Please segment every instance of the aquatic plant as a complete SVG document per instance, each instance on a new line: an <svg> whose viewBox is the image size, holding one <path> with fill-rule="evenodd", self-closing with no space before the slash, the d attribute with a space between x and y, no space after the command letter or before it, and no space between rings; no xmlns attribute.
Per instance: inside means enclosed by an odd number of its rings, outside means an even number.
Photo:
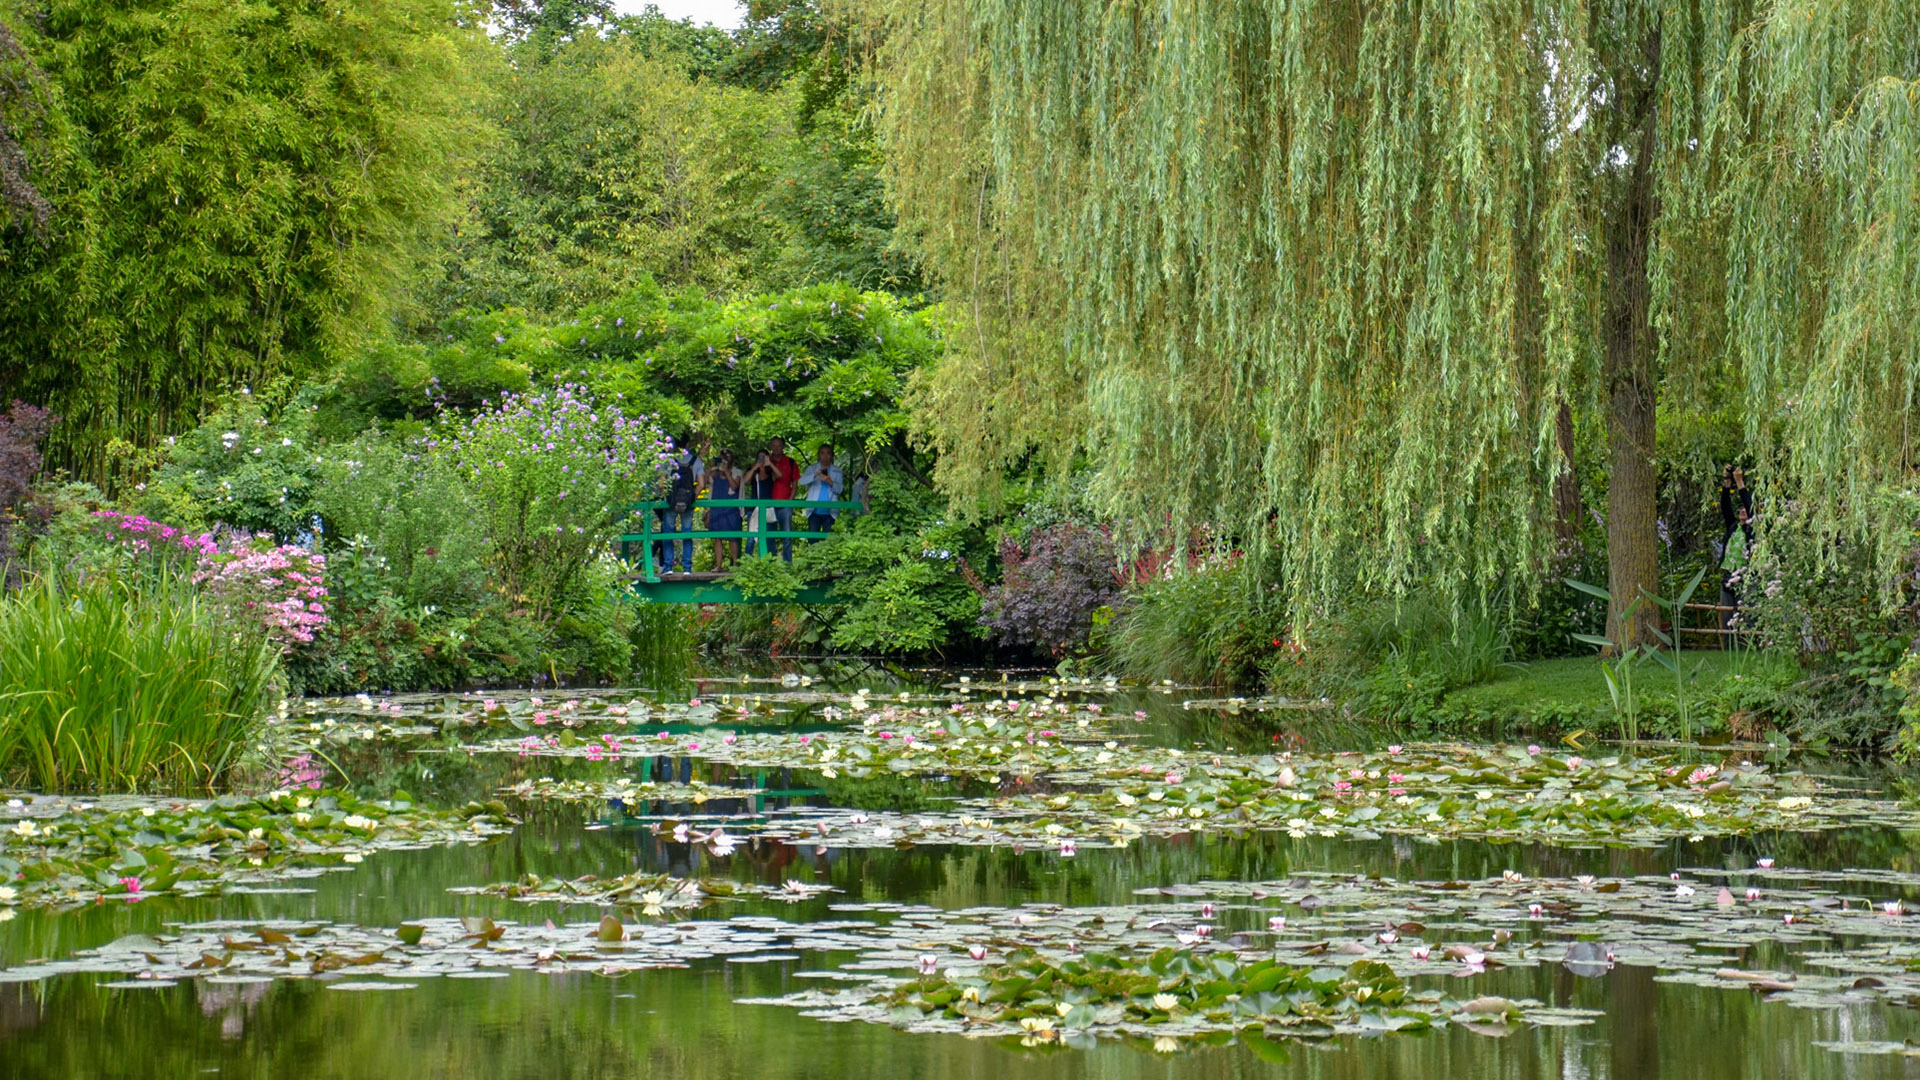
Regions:
<svg viewBox="0 0 1920 1080"><path fill-rule="evenodd" d="M219 786L239 761L274 693L278 649L256 634L238 635L183 583L164 577L142 590L101 578L69 583L47 575L0 600L0 774L21 777L42 791L97 791L208 790Z"/></svg>
<svg viewBox="0 0 1920 1080"><path fill-rule="evenodd" d="M92 902L103 896L218 893L229 884L281 880L355 864L374 851L478 841L505 831L512 822L503 804L472 804L455 811L429 810L402 798L385 801L364 800L340 791L284 790L257 796L230 796L212 800L103 799L98 802L62 799L11 800L0 812L0 880L16 881L16 903L62 906Z"/></svg>

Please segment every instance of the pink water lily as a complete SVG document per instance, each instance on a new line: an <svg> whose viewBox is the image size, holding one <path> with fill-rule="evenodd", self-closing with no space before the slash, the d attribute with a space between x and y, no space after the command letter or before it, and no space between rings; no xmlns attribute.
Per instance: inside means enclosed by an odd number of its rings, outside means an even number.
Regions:
<svg viewBox="0 0 1920 1080"><path fill-rule="evenodd" d="M737 742L737 735L730 734L723 736L722 741L724 744L731 745Z"/></svg>
<svg viewBox="0 0 1920 1080"><path fill-rule="evenodd" d="M1538 756L1541 752L1541 747L1536 744L1531 744L1525 749L1530 756Z"/></svg>
<svg viewBox="0 0 1920 1080"><path fill-rule="evenodd" d="M1401 753L1404 748L1399 744L1390 744L1387 748L1388 754L1397 755Z"/></svg>
<svg viewBox="0 0 1920 1080"><path fill-rule="evenodd" d="M136 876L120 877L119 882L124 888L129 895L138 895L142 889L142 884L140 879Z"/></svg>
<svg viewBox="0 0 1920 1080"><path fill-rule="evenodd" d="M976 944L969 946L968 951L970 958L976 961L980 961L985 959L987 952L986 947Z"/></svg>
<svg viewBox="0 0 1920 1080"><path fill-rule="evenodd" d="M1582 765L1582 758L1578 756L1568 757L1567 764L1570 770L1577 770Z"/></svg>
<svg viewBox="0 0 1920 1080"><path fill-rule="evenodd" d="M1763 857L1756 860L1756 865L1762 869L1771 869L1775 864L1775 860L1771 857Z"/></svg>

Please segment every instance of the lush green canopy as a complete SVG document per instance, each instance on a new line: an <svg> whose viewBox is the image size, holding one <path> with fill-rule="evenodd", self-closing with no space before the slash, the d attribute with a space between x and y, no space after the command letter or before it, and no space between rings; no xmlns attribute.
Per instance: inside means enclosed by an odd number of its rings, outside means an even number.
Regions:
<svg viewBox="0 0 1920 1080"><path fill-rule="evenodd" d="M9 3L0 12L45 76L51 144L36 155L36 185L54 207L47 232L0 231L0 384L83 421L62 426L56 456L92 475L105 473L112 437L145 442L188 424L219 390L338 359L402 306L457 206L455 179L479 132L470 104L487 61L484 32L451 0L332 0L324 5L203 0Z"/></svg>
<svg viewBox="0 0 1920 1080"><path fill-rule="evenodd" d="M1144 529L1215 524L1280 556L1302 604L1345 584L1488 583L1546 551L1560 402L1607 424L1616 476L1635 474L1612 501L1615 590L1651 585L1651 554L1620 572L1629 547L1651 553L1653 400L1717 375L1745 381L1746 427L1757 442L1778 432L1796 477L1837 493L1830 514L1859 529L1913 457L1913 397L1920 374L1920 124L1920 5L1911 0L1806 3L1465 0L1419 5L1223 0L1172 5L1084 0L935 0L887 5L880 57L887 146L899 211L970 324L917 392L947 486L964 503L992 493L1003 466L1038 454L1060 463L1085 450L1107 509Z"/></svg>

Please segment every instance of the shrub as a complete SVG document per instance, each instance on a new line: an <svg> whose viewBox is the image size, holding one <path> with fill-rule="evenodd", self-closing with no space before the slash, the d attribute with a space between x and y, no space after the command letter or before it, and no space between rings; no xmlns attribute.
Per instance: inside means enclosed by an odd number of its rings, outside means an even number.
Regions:
<svg viewBox="0 0 1920 1080"><path fill-rule="evenodd" d="M40 446L57 419L47 410L15 401L5 414L0 414L0 584L4 584L6 569L17 559L17 549L25 546L14 533L21 530L30 531L43 522L30 515L28 505L43 462Z"/></svg>
<svg viewBox="0 0 1920 1080"><path fill-rule="evenodd" d="M301 406L285 404L277 392L265 395L237 394L192 432L168 440L160 464L134 502L134 508L154 517L195 529L224 524L251 533L268 533L286 542L300 538L311 529L313 509L311 503L316 467L308 410Z"/></svg>
<svg viewBox="0 0 1920 1080"><path fill-rule="evenodd" d="M659 475L671 452L670 444L648 419L626 417L616 403L593 401L581 387L557 382L550 390L522 395L504 394L495 406L442 428L438 445L473 495L496 569L511 600L544 619L581 569L623 531L628 507Z"/></svg>
<svg viewBox="0 0 1920 1080"><path fill-rule="evenodd" d="M380 589L390 592L403 607L470 613L483 605L487 590L487 543L472 495L445 457L431 453L423 440L386 440L369 433L336 450L323 462L313 504L322 518L330 545L337 550L357 541L366 557L358 565L377 574Z"/></svg>
<svg viewBox="0 0 1920 1080"><path fill-rule="evenodd" d="M226 549L203 554L193 580L217 610L261 633L285 652L299 644L313 641L315 631L327 624L324 555L299 547L240 537Z"/></svg>
<svg viewBox="0 0 1920 1080"><path fill-rule="evenodd" d="M46 791L179 791L217 788L235 767L273 696L277 649L257 635L239 636L184 586L165 582L139 592L122 583L96 578L69 584L45 574L0 603L0 772Z"/></svg>
<svg viewBox="0 0 1920 1080"><path fill-rule="evenodd" d="M1000 547L1002 581L986 590L982 603L981 623L991 629L1000 644L1026 647L1055 658L1085 650L1096 612L1119 603L1123 596L1115 570L1117 557L1109 535L1100 530L1068 522L1034 531L1024 545L1009 537Z"/></svg>

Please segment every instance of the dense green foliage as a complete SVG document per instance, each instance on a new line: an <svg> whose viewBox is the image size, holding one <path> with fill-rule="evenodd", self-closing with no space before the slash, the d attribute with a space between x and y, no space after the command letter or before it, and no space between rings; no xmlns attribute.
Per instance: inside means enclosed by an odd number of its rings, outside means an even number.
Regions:
<svg viewBox="0 0 1920 1080"><path fill-rule="evenodd" d="M1096 3L954 1L884 5L885 144L903 218L969 325L915 397L958 509L994 494L1006 468L1037 454L1059 465L1091 449L1096 494L1118 522L1227 530L1254 551L1270 550L1300 621L1356 584L1378 592L1490 590L1548 554L1555 532L1550 496L1571 447L1557 433L1562 402L1579 416L1573 431L1606 431L1612 592L1624 598L1656 587L1655 411L1662 392L1733 407L1750 455L1781 461L1783 493L1818 482L1821 526L1843 529L1889 566L1904 520L1887 502L1915 456L1912 419L1920 373L1911 255L1920 230L1914 109L1920 20L1904 0L1815 5L1570 5L1551 0L1483 0L1446 7L1202 3L1151 12Z"/></svg>
<svg viewBox="0 0 1920 1080"><path fill-rule="evenodd" d="M391 0L237 5L206 0L10 3L0 10L46 83L45 143L31 159L36 184L53 208L45 231L0 230L0 382L75 419L55 432L55 459L94 480L115 472L115 455L193 425L213 396L284 373L315 372L347 356L407 302L438 258L439 238L458 211L457 180L483 134L475 109L489 65L484 31L452 0Z"/></svg>

